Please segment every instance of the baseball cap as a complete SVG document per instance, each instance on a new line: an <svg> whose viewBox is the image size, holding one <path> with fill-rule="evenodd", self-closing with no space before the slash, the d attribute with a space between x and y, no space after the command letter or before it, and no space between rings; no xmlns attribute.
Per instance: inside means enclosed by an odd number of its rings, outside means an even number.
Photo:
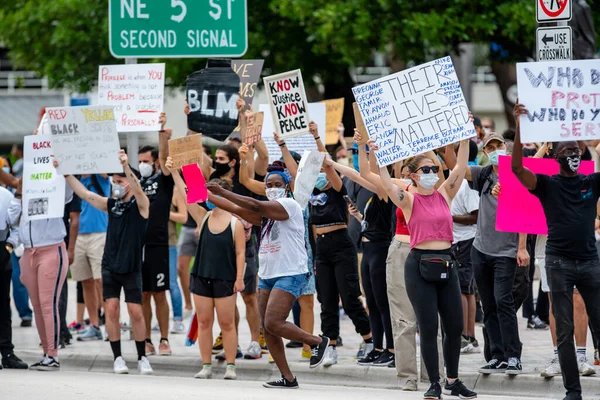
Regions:
<svg viewBox="0 0 600 400"><path fill-rule="evenodd" d="M495 140L496 140L502 143L505 143L505 139L500 135L494 132L487 134L484 138L483 143L483 147L486 147L490 141Z"/></svg>

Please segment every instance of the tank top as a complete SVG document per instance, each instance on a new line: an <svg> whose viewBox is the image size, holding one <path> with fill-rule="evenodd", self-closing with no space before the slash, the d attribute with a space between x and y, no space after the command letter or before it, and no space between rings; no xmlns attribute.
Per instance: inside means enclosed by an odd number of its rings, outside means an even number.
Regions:
<svg viewBox="0 0 600 400"><path fill-rule="evenodd" d="M232 281L236 281L236 261L235 246L232 233L231 224L227 225L226 229L219 233L214 233L209 230L209 220L206 220L200 234L198 247L191 274L202 278Z"/></svg>
<svg viewBox="0 0 600 400"><path fill-rule="evenodd" d="M453 242L453 222L451 213L447 202L443 196L436 190L430 195L421 195L414 192L414 199L412 211L408 226L410 233L410 248L412 249L423 242L435 240Z"/></svg>
<svg viewBox="0 0 600 400"><path fill-rule="evenodd" d="M372 242L385 242L389 243L391 239L392 222L391 220L393 203L390 201L381 200L375 193L367 203L364 210L364 217L361 226L362 227L361 236Z"/></svg>
<svg viewBox="0 0 600 400"><path fill-rule="evenodd" d="M395 234L398 235L410 235L406 221L402 209L398 207L396 210L396 229ZM406 189L407 192L410 185L410 183Z"/></svg>

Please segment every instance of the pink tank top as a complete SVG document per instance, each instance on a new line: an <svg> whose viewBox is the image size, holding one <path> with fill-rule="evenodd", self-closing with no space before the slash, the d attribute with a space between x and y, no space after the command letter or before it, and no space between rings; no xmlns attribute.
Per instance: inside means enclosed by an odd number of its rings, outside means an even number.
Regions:
<svg viewBox="0 0 600 400"><path fill-rule="evenodd" d="M410 247L411 249L424 242L429 241L436 240L453 242L453 222L451 213L447 202L443 196L438 191L434 191L432 195L421 195L414 192L414 199L411 216L408 222L408 227L411 234L410 239Z"/></svg>

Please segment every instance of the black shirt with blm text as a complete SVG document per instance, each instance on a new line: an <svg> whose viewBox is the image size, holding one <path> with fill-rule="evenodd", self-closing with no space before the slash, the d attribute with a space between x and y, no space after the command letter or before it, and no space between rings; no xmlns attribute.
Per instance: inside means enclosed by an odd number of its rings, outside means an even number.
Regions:
<svg viewBox="0 0 600 400"><path fill-rule="evenodd" d="M135 197L133 197L128 201L124 202L110 198L109 197L107 205L108 213L108 225L104 252L102 262L102 271L107 270L113 273L120 274L124 274L141 271L142 263L142 254L143 240L149 220L141 216Z"/></svg>
<svg viewBox="0 0 600 400"><path fill-rule="evenodd" d="M168 227L170 212L174 189L174 181L172 176L165 176L160 170L158 173L148 178L142 180L140 183L144 191L150 202L150 209L148 225L144 240L144 244L161 246L160 245L168 246Z"/></svg>
<svg viewBox="0 0 600 400"><path fill-rule="evenodd" d="M597 260L598 256L596 248L595 229L596 206L600 193L600 173L596 173L586 176L579 174L574 177L566 177L559 175L550 176L537 174L537 187L530 192L540 199L547 220L548 234L546 254L564 257L577 260Z"/></svg>

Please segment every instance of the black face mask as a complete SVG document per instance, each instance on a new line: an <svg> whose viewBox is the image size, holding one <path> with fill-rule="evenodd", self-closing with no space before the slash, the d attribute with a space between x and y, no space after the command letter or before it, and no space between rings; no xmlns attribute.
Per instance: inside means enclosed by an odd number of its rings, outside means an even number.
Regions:
<svg viewBox="0 0 600 400"><path fill-rule="evenodd" d="M219 163L215 161L213 161L213 167L216 171L212 174L215 178L219 178L225 175L230 172L231 168L228 163Z"/></svg>
<svg viewBox="0 0 600 400"><path fill-rule="evenodd" d="M523 156L526 157L532 157L538 152L534 149L533 149L525 148L527 149L523 149Z"/></svg>
<svg viewBox="0 0 600 400"><path fill-rule="evenodd" d="M581 156L573 156L571 157L559 157L557 160L560 164L570 171L575 172L577 172L581 162Z"/></svg>

